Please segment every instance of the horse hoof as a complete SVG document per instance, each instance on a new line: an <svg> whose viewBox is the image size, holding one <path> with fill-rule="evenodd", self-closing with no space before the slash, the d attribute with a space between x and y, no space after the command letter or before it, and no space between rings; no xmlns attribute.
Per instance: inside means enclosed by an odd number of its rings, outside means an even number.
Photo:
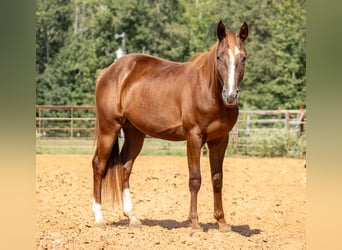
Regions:
<svg viewBox="0 0 342 250"><path fill-rule="evenodd" d="M228 222L218 222L219 230L220 232L224 233L228 233L232 231L232 228L226 223Z"/></svg>
<svg viewBox="0 0 342 250"><path fill-rule="evenodd" d="M219 226L219 231L223 233L228 233L232 231L230 226L226 224L227 225L223 225Z"/></svg>
<svg viewBox="0 0 342 250"><path fill-rule="evenodd" d="M140 220L134 220L135 221L131 221L129 224L129 227L136 228L141 228L142 226L142 224Z"/></svg>
<svg viewBox="0 0 342 250"><path fill-rule="evenodd" d="M195 234L203 232L203 229L201 228L197 228L199 229L192 229L190 233L191 238L194 234Z"/></svg>
<svg viewBox="0 0 342 250"><path fill-rule="evenodd" d="M218 230L222 233L229 233L233 231L229 228L225 229L220 229Z"/></svg>
<svg viewBox="0 0 342 250"><path fill-rule="evenodd" d="M92 227L97 228L104 229L106 226L107 225L103 222L98 222L94 223L94 226Z"/></svg>

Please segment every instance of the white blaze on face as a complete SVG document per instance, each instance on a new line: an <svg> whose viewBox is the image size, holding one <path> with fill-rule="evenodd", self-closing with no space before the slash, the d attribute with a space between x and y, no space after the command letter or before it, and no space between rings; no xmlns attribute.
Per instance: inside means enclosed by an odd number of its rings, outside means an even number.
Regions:
<svg viewBox="0 0 342 250"><path fill-rule="evenodd" d="M229 47L228 51L229 57L229 62L228 75L229 73L228 80L228 95L231 95L234 89L235 79L235 58L233 53L231 49Z"/></svg>
<svg viewBox="0 0 342 250"><path fill-rule="evenodd" d="M94 213L95 219L95 223L100 223L102 220L102 216L101 205L95 202L95 201L94 199L92 209Z"/></svg>
<svg viewBox="0 0 342 250"><path fill-rule="evenodd" d="M238 55L240 52L238 47L236 45L235 47L235 55Z"/></svg>

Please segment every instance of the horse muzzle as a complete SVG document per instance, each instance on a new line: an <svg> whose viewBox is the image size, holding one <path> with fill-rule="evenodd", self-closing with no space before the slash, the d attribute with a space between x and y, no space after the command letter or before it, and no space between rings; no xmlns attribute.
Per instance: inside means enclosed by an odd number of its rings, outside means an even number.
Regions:
<svg viewBox="0 0 342 250"><path fill-rule="evenodd" d="M226 106L236 106L238 104L239 94L239 90L237 89L235 90L234 90L230 93L229 94L228 90L223 90L222 95L223 100Z"/></svg>

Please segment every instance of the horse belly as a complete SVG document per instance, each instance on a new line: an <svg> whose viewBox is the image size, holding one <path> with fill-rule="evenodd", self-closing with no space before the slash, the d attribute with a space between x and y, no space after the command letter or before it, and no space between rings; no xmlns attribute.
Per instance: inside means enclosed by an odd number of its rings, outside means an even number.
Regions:
<svg viewBox="0 0 342 250"><path fill-rule="evenodd" d="M165 96L164 98L159 98L158 101L151 97L147 97L145 94L144 98L137 98L132 102L126 106L125 111L125 117L138 129L145 134L158 138L167 140L171 140L176 141L185 140L186 138L181 118L180 110L174 101L169 99Z"/></svg>
<svg viewBox="0 0 342 250"><path fill-rule="evenodd" d="M163 117L151 115L150 113L143 113L137 114L127 115L127 119L138 129L145 134L154 137L166 140L177 141L185 140L186 139L183 127L181 122L173 122L168 119L163 119Z"/></svg>
<svg viewBox="0 0 342 250"><path fill-rule="evenodd" d="M166 140L175 141L181 141L186 140L186 139L183 128L184 127L180 126L175 125L177 126L161 127L156 126L154 127L150 127L146 129L146 134L150 135L150 136Z"/></svg>

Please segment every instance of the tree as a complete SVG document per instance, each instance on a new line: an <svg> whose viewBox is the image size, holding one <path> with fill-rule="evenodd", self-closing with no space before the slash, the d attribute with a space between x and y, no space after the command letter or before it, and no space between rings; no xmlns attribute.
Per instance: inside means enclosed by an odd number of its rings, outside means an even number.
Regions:
<svg viewBox="0 0 342 250"><path fill-rule="evenodd" d="M125 32L126 34L127 53L140 52L147 53L153 55L163 57L167 59L179 61L183 59L183 56L187 47L187 40L186 27L177 20L181 15L183 10L176 0L147 1L125 0L120 1L114 1L113 3L111 11L114 17L111 23L113 32L118 33ZM119 48L119 43L117 45Z"/></svg>
<svg viewBox="0 0 342 250"><path fill-rule="evenodd" d="M306 84L305 71L305 1L285 0L264 0L257 2L250 0L241 1L235 0L227 1L221 0L111 0L37 0L36 62L37 66L37 104L73 105L88 105L95 104L93 100L96 76L101 69L111 64L116 58L115 51L121 46L121 40L116 40L114 35L126 32L126 53L145 53L180 62L188 60L195 53L205 51L216 41L216 26L219 20L223 21L228 30L238 32L244 20L249 24L249 34L245 45L248 53L245 76L241 88L241 109L285 109L298 108L301 103L305 107Z"/></svg>
<svg viewBox="0 0 342 250"><path fill-rule="evenodd" d="M41 73L45 70L45 66L53 61L54 57L56 56L60 49L64 45L64 41L68 34L69 28L72 22L71 0L51 0L47 1L41 0L36 0L36 56L37 74Z"/></svg>
<svg viewBox="0 0 342 250"><path fill-rule="evenodd" d="M305 105L306 86L305 69L305 14L304 1L287 0L281 1L272 0L270 1L263 1L258 5L246 5L242 7L246 9L246 18L250 28L250 33L246 44L248 55L245 78L242 87L241 97L243 108L252 109L297 109L301 104Z"/></svg>

